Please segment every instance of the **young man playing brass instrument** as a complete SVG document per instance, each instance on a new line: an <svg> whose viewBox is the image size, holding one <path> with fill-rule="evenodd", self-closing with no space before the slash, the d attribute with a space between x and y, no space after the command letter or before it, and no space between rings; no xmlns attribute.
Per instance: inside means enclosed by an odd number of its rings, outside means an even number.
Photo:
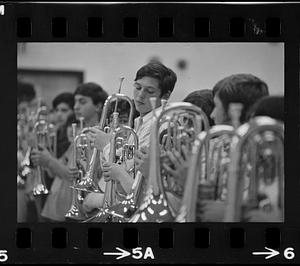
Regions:
<svg viewBox="0 0 300 266"><path fill-rule="evenodd" d="M69 116L63 124L66 128L66 133L69 140L69 146L65 153L61 155L59 159L54 158L45 148L43 151L35 151L32 156L32 160L37 164L43 165L50 170L51 173L56 177L51 189L51 192L43 210L42 215L49 221L65 221L65 215L71 206L72 194L72 189L69 187L73 184L73 179L78 177L79 170L72 165L73 151L72 129L70 125L80 118L84 118L85 126L95 126L98 122L102 109L104 103L108 95L100 86L94 83L85 83L78 86L72 98L72 106L69 108L73 109L74 104L74 109L75 117ZM70 102L62 99L57 106L58 108L63 103Z"/></svg>
<svg viewBox="0 0 300 266"><path fill-rule="evenodd" d="M156 106L156 112L161 112L161 99L168 99L174 88L177 79L176 75L173 71L162 64L154 62L143 66L137 71L134 84L134 103L137 110L141 115L134 120L134 129L138 137L138 141L140 149L135 152L135 162L136 170L139 170L145 177L148 169L147 163L148 150L150 139L150 131L152 120L152 107L149 99L152 97L157 97ZM103 170L103 179L100 180L99 185L104 191L105 187L105 183L111 180L115 180L118 184L117 189L121 194L125 195L130 192L134 181L127 171L131 167L127 164L126 168L114 163L112 164L108 162L108 156L110 148L109 139L110 141L110 135L105 133L102 131L95 128L90 136L96 147L101 151L103 151L105 161L102 166ZM84 207L89 212L95 208L101 208L103 203L103 194L91 193L85 198Z"/></svg>
<svg viewBox="0 0 300 266"><path fill-rule="evenodd" d="M253 104L260 99L268 94L268 88L267 84L258 78L250 74L236 74L227 77L218 82L213 88L214 104L214 108L210 115L216 125L234 125L229 113L229 107L230 103L240 103L243 107L238 124L246 122L246 117L247 113ZM220 200L201 200L201 203L197 211L196 216L199 215L202 222L222 222L224 217L225 202ZM185 158L177 158L177 161L183 161L182 165L178 165L176 172L181 173L187 171L183 171L182 167L188 167L184 163L186 162Z"/></svg>

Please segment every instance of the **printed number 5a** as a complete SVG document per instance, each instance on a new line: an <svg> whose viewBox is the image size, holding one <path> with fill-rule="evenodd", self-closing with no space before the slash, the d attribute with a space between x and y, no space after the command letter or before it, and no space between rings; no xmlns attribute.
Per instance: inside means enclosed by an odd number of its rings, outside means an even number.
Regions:
<svg viewBox="0 0 300 266"><path fill-rule="evenodd" d="M0 262L6 262L8 259L8 255L6 254L7 252L7 250L0 250Z"/></svg>
<svg viewBox="0 0 300 266"><path fill-rule="evenodd" d="M4 5L0 5L0 15L4 15L5 13L5 9Z"/></svg>

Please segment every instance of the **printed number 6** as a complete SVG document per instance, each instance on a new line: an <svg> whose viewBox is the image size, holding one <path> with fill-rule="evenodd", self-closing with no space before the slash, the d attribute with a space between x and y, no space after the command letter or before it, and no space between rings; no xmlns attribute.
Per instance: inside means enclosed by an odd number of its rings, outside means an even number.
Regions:
<svg viewBox="0 0 300 266"><path fill-rule="evenodd" d="M4 262L8 260L8 255L6 254L7 252L7 250L0 250L0 262Z"/></svg>
<svg viewBox="0 0 300 266"><path fill-rule="evenodd" d="M294 248L290 247L288 249L287 247L284 251L284 256L286 259L290 259L288 260L294 259L295 255L294 250Z"/></svg>

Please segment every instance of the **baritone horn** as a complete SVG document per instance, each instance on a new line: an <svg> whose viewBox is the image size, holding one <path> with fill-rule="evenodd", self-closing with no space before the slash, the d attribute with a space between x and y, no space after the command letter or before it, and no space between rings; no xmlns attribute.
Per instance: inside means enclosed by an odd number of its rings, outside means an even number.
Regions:
<svg viewBox="0 0 300 266"><path fill-rule="evenodd" d="M232 143L231 158L231 162L229 170L227 206L226 205L224 222L240 222L247 221L260 222L266 221L271 222L282 222L284 218L284 124L269 117L254 117L248 122L239 127L237 131L238 137L234 137ZM259 216L250 217L251 210L253 216L253 210L259 213Z"/></svg>
<svg viewBox="0 0 300 266"><path fill-rule="evenodd" d="M156 119L152 125L152 130L150 136L150 161L148 182L146 192L142 193L143 197L136 213L131 217L130 222L161 222L172 221L178 211L177 203L181 201L182 195L182 185L185 181L185 177L182 177L182 180L178 180L167 172L163 163L169 164L172 168L172 164L168 158L168 152L172 152L183 153L183 146L189 151L198 133L204 130L208 130L209 126L208 120L206 115L201 108L189 103L169 103L162 112L158 115L153 111ZM156 106L155 99L151 99L153 110Z"/></svg>

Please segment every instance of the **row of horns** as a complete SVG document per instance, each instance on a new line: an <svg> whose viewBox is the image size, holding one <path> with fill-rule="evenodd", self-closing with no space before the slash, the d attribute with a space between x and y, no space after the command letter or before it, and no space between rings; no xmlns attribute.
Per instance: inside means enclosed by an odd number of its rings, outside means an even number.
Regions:
<svg viewBox="0 0 300 266"><path fill-rule="evenodd" d="M241 126L239 119L242 109L240 104L230 104L231 125L217 125L210 127L206 114L198 107L192 104L180 102L169 103L163 99L161 108L156 108L156 98L150 99L153 108L149 155L149 169L148 176L143 175L133 166L128 172L134 180L130 193L121 197L117 194L115 181L106 182L104 192L98 185L99 178L96 173L97 168L101 166L101 151L91 145L87 136L90 128L83 128L83 119L81 119L80 130L76 132L77 125L73 123L73 167L79 166L78 161L84 161L86 166L80 168L80 177L73 181L72 190L73 195L70 209L65 216L67 220L81 222L199 222L203 221L218 222L239 222L246 221L247 211L258 210L275 222L283 221L284 179L283 155L284 147L284 129L282 123L269 117L256 117ZM138 136L133 128L133 101L119 92L108 97L104 105L99 127L111 136L109 159L111 163L125 164L129 159L134 161L135 151L139 149ZM41 106L33 120L32 129L35 133L37 145L48 146L55 157L56 151L56 135L52 130L53 126L47 122L44 115L45 109ZM103 193L104 199L102 207L89 214L83 211L82 206L87 193ZM45 183L43 167L38 166L36 170L36 184L32 193L37 198L49 193ZM119 124L117 106L118 101L128 101L130 108L128 124ZM23 177L30 172L30 147L21 165ZM203 206L209 202L216 211L217 218L206 216L203 212ZM175 155L184 158L184 163L178 168L171 158ZM115 105L111 123L107 124L110 107L114 101ZM18 175L18 185L24 184L24 178ZM275 212L280 214L274 218L271 214ZM219 210L215 206L221 206Z"/></svg>

